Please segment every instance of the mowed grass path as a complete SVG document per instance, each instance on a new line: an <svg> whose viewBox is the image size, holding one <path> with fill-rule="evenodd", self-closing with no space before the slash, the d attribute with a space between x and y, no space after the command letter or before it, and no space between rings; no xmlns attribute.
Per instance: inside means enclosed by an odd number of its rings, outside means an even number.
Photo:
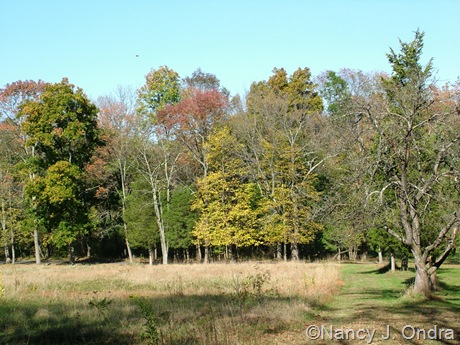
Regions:
<svg viewBox="0 0 460 345"><path fill-rule="evenodd" d="M413 296L408 288L413 281L415 274L413 270L405 271L387 272L380 266L373 264L343 264L342 269L343 279L345 284L340 293L333 302L321 307L309 324L331 326L335 329L351 329L355 330L364 329L375 330L375 335L372 339L372 344L460 344L460 267L445 265L438 274L441 288L432 300L427 301L417 296ZM308 343L327 344L365 344L369 342L369 337L364 340L347 339L331 341L327 333L323 340L312 341ZM428 336L421 333L413 335L413 329L422 329L428 331L436 328L437 340L430 340ZM440 336L439 331L441 328L454 330L454 339L450 341L444 332ZM390 339L382 339L387 336L389 330ZM402 332L406 325L404 338ZM430 335L434 334L433 330Z"/></svg>

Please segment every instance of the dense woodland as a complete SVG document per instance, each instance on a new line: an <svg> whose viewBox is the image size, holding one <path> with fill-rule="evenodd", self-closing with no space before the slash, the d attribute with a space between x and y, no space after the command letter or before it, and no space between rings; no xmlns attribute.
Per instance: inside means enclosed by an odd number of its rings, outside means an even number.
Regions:
<svg viewBox="0 0 460 345"><path fill-rule="evenodd" d="M417 268L416 290L427 294L435 285L436 270L454 251L460 215L459 146L460 83L438 85L432 60L422 63L423 33L416 31L414 40L387 54L392 74L345 69L312 76L309 68L299 68L290 75L282 68L275 68L267 80L253 83L245 97L230 95L216 76L198 69L191 76L183 77L167 66L152 69L146 76L144 85L137 90L119 86L116 93L91 101L82 90L65 79L55 84L39 81L15 81L0 88L0 166L1 240L5 262L13 263L19 258L34 257L36 262L53 257L106 260L144 258L162 263L260 258L313 260L341 254L352 260L367 256L411 255Z"/></svg>

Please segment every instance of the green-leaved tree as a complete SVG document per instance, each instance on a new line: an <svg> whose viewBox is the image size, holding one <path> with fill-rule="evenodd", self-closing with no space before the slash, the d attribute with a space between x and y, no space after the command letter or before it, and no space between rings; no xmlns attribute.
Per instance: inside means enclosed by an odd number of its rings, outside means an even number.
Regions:
<svg viewBox="0 0 460 345"><path fill-rule="evenodd" d="M89 221L88 216L91 198L85 187L85 178L84 167L89 161L96 146L100 143L98 134L97 119L98 110L89 100L81 89L69 83L66 78L59 83L47 85L45 89L40 95L38 99L25 101L20 108L19 116L23 118L22 130L27 136L27 146L32 148L35 154L30 157L27 167L31 173L31 177L26 184L26 194L33 212L37 226L44 228L51 234L51 241L58 247L69 247L71 263L73 259L73 244L79 235L84 233Z"/></svg>

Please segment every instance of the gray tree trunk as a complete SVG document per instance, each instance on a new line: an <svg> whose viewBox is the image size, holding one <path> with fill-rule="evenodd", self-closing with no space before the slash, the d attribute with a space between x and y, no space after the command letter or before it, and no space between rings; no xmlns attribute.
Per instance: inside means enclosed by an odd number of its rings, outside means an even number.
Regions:
<svg viewBox="0 0 460 345"><path fill-rule="evenodd" d="M12 262L10 261L12 261L10 256L9 247L7 241L5 241L4 249L5 255L5 263L8 264Z"/></svg>
<svg viewBox="0 0 460 345"><path fill-rule="evenodd" d="M282 248L281 243L277 243L276 248L276 259L281 261L283 257L282 256Z"/></svg>
<svg viewBox="0 0 460 345"><path fill-rule="evenodd" d="M11 254L12 264L15 264L16 262L15 247L14 238L12 239L11 248Z"/></svg>
<svg viewBox="0 0 460 345"><path fill-rule="evenodd" d="M35 254L35 258L36 264L41 264L41 252L40 248L39 239L38 229L36 227L34 230L34 242Z"/></svg>
<svg viewBox="0 0 460 345"><path fill-rule="evenodd" d="M74 265L75 263L75 257L74 248L71 244L69 247L69 261L70 265Z"/></svg>
<svg viewBox="0 0 460 345"><path fill-rule="evenodd" d="M380 247L379 246L378 253L378 260L379 264L383 263L383 257L382 252Z"/></svg>
<svg viewBox="0 0 460 345"><path fill-rule="evenodd" d="M206 263L206 264L210 262L209 253L209 247L210 246L206 245L204 247L204 263Z"/></svg>
<svg viewBox="0 0 460 345"><path fill-rule="evenodd" d="M126 224L124 224L125 232L125 242L127 253L129 258L129 262L132 263L133 263L133 256L129 241L128 242L127 233Z"/></svg>
<svg viewBox="0 0 460 345"><path fill-rule="evenodd" d="M430 289L433 291L438 289L437 274L437 267L434 267L434 260L432 256L431 255L428 259L429 266L428 273L430 280Z"/></svg>
<svg viewBox="0 0 460 345"><path fill-rule="evenodd" d="M390 253L390 268L392 272L395 272L396 271L395 260L394 253L392 253L394 252Z"/></svg>
<svg viewBox="0 0 460 345"><path fill-rule="evenodd" d="M6 234L6 215L4 201L2 201L1 208L1 213L2 219L1 217L2 234L4 234L5 238L4 243L5 261L7 264L11 263L11 260L9 250L8 240Z"/></svg>
<svg viewBox="0 0 460 345"><path fill-rule="evenodd" d="M292 242L294 243L291 243L291 260L296 261L300 260L299 259L299 255L298 244L296 242Z"/></svg>
<svg viewBox="0 0 460 345"><path fill-rule="evenodd" d="M349 259L352 261L356 261L357 259L357 248L354 246L350 246L349 249Z"/></svg>
<svg viewBox="0 0 460 345"><path fill-rule="evenodd" d="M149 248L149 265L151 266L153 265L154 257L154 250L151 248Z"/></svg>
<svg viewBox="0 0 460 345"><path fill-rule="evenodd" d="M414 293L422 295L426 297L431 297L431 288L430 279L426 265L422 257L414 256L416 271L414 286Z"/></svg>
<svg viewBox="0 0 460 345"><path fill-rule="evenodd" d="M164 265L168 264L168 247L166 242L165 229L163 219L163 214L161 206L160 201L157 194L158 190L156 181L151 180L152 194L154 209L158 227L160 232L160 242L162 254L162 262Z"/></svg>
<svg viewBox="0 0 460 345"><path fill-rule="evenodd" d="M201 247L198 243L196 246L196 260L197 262L201 262L202 258L201 249Z"/></svg>

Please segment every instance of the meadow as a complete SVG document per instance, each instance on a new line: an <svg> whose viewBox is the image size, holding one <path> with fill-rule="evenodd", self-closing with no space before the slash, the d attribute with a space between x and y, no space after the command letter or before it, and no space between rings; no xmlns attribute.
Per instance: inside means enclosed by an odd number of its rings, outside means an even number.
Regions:
<svg viewBox="0 0 460 345"><path fill-rule="evenodd" d="M406 292L414 273L410 271L406 272L382 273L378 264L359 264L272 262L246 262L157 266L138 264L113 263L109 264L45 265L21 264L0 266L0 344L256 344L342 344L367 343L367 340L308 339L305 332L307 327L324 325L336 328L374 328L378 335L372 342L392 344L407 343L398 332L409 321L416 327L450 327L456 331L455 340L427 341L410 340L414 344L458 344L460 305L459 266L446 266L439 274L442 289L433 301L425 301ZM389 326L396 338L384 341L381 337Z"/></svg>

